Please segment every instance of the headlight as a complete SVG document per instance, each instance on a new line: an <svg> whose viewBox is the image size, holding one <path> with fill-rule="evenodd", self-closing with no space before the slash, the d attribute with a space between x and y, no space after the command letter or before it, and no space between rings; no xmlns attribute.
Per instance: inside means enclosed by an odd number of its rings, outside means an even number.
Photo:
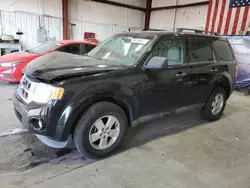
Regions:
<svg viewBox="0 0 250 188"><path fill-rule="evenodd" d="M55 87L48 84L40 83L38 84L37 84L34 90L34 92L32 98L33 101L39 103L44 103L42 104L49 102L49 101L54 99L55 100L60 100L62 98L64 91L64 89L60 87Z"/></svg>
<svg viewBox="0 0 250 188"><path fill-rule="evenodd" d="M18 61L16 62L10 62L0 63L0 66L5 67L14 67L18 65L23 62L25 61Z"/></svg>

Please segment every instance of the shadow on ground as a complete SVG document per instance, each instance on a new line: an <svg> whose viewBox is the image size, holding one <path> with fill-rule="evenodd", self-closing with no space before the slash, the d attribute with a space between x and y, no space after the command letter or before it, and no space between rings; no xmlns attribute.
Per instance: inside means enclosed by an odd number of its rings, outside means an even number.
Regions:
<svg viewBox="0 0 250 188"><path fill-rule="evenodd" d="M123 149L127 149L141 145L151 141L152 140L169 135L178 133L186 130L187 129L195 127L203 124L207 122L205 121L199 117L198 112L194 110L188 112L184 112L178 115L164 116L166 117L142 124L128 130L127 134L124 141Z"/></svg>
<svg viewBox="0 0 250 188"><path fill-rule="evenodd" d="M92 163L93 161L85 159L73 148L60 149L56 149L48 147L43 144L33 135L27 133L23 135L15 135L8 137L2 138L0 141L0 147L2 147L0 157L0 173L20 171L24 171L28 170L45 163L53 165L60 164L74 165L79 164L79 165ZM187 112L184 112L178 116L179 115L174 115L155 120L148 123L142 124L134 128L130 128L126 134L122 148L117 152L119 153L129 149L146 143L157 138L173 134L178 133L187 129L204 124L206 122L201 119L196 111L191 111Z"/></svg>

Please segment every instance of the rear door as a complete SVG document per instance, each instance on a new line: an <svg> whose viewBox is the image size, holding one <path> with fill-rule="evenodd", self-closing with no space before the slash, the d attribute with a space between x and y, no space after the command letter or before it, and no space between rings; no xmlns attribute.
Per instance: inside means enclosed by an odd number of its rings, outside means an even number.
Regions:
<svg viewBox="0 0 250 188"><path fill-rule="evenodd" d="M214 50L220 66L215 67L213 67L217 69L218 74L224 72L224 71L229 73L234 81L235 77L236 77L236 62L233 53L232 48L231 48L229 43L226 39L222 39L218 38L217 40L213 40L213 42L212 46Z"/></svg>
<svg viewBox="0 0 250 188"><path fill-rule="evenodd" d="M220 65L217 61L216 57L213 51L212 44L212 40L209 40L208 37L203 37L191 36L189 37L190 53L190 61L189 61L191 69L192 70L190 76L191 85L190 86L192 90L192 97L190 97L192 104L201 103L203 103L206 99L208 95L211 91L213 87L211 83L213 78L216 74Z"/></svg>

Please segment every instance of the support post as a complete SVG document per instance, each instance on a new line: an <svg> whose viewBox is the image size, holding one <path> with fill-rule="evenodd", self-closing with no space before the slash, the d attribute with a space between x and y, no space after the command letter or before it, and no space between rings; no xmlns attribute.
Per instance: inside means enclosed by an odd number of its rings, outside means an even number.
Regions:
<svg viewBox="0 0 250 188"><path fill-rule="evenodd" d="M149 29L150 23L151 12L152 4L152 0L147 0L145 15L145 22L144 29Z"/></svg>
<svg viewBox="0 0 250 188"><path fill-rule="evenodd" d="M69 21L68 14L68 0L62 0L62 6L63 22L63 38L64 40L68 40L69 33L68 32L69 28L68 27L68 19Z"/></svg>

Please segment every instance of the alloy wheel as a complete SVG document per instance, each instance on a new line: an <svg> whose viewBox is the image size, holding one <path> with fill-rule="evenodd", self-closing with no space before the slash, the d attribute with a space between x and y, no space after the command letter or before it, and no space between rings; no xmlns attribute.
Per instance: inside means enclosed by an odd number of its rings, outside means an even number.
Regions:
<svg viewBox="0 0 250 188"><path fill-rule="evenodd" d="M92 147L98 150L103 150L108 148L113 145L116 141L120 133L120 124L117 118L111 115L107 115L100 118L91 126L89 133L89 141Z"/></svg>
<svg viewBox="0 0 250 188"><path fill-rule="evenodd" d="M211 108L213 116L214 115L215 115L219 114L223 107L224 103L224 98L222 94L220 93L216 95L212 103L212 108Z"/></svg>

